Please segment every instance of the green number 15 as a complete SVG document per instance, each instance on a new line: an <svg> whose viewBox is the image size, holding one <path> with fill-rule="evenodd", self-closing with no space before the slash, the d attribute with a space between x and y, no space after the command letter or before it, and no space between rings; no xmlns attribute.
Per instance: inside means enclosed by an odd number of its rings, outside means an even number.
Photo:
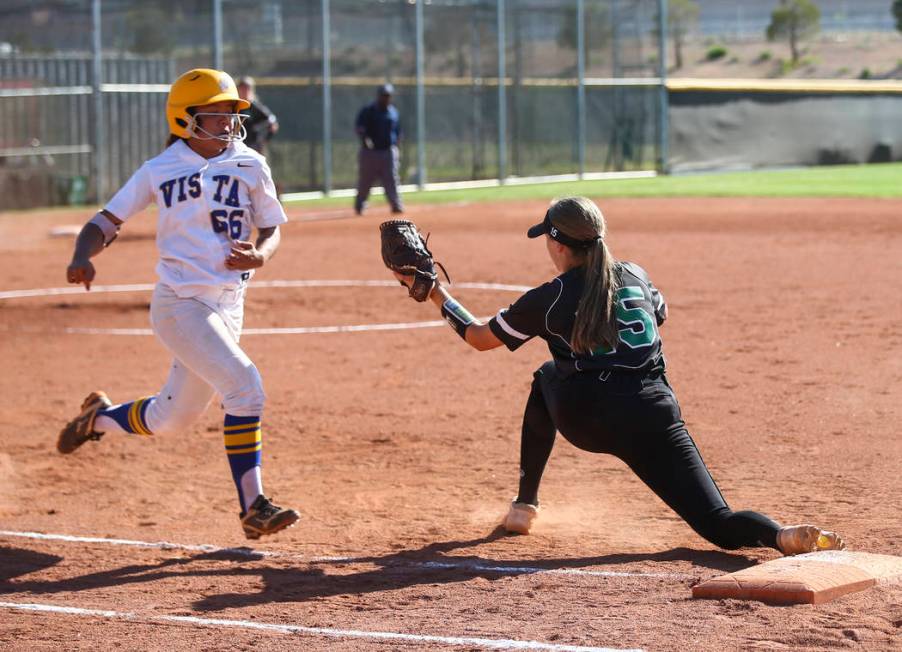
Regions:
<svg viewBox="0 0 902 652"><path fill-rule="evenodd" d="M630 348L635 349L646 347L652 345L658 337L653 317L640 307L628 307L628 302L642 300L644 295L640 287L632 286L618 288L615 294L615 314L618 321L627 327L618 330L620 341ZM592 353L597 354L612 353L611 349L606 346L602 346Z"/></svg>

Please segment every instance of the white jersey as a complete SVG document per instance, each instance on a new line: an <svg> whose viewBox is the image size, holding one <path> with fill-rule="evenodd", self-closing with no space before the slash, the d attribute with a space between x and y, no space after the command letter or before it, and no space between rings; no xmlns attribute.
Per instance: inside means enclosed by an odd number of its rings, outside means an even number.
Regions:
<svg viewBox="0 0 902 652"><path fill-rule="evenodd" d="M156 270L161 282L170 287L180 297L198 296L216 287L226 290L241 287L254 272L226 269L225 262L233 240L249 240L254 227L261 228L277 226L286 222L287 218L277 196L269 167L262 156L241 142L233 142L217 157L207 159L194 152L180 139L156 157L145 162L107 204L105 210L124 222L154 202L159 207L156 241L160 256Z"/></svg>

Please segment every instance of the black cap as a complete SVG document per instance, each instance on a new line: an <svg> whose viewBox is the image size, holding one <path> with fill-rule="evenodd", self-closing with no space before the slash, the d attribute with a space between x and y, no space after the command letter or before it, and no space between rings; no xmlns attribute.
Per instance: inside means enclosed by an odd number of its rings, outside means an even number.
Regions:
<svg viewBox="0 0 902 652"><path fill-rule="evenodd" d="M394 86L390 83L386 83L378 86L378 95L382 96L386 95L390 96L394 94Z"/></svg>
<svg viewBox="0 0 902 652"><path fill-rule="evenodd" d="M561 232L552 222L550 218L550 209L546 213L543 221L529 228L527 232L528 238L536 238L547 233L553 239L567 246L574 248L587 248L593 245L597 241L601 239L600 234L594 237L586 240L580 240L567 235Z"/></svg>

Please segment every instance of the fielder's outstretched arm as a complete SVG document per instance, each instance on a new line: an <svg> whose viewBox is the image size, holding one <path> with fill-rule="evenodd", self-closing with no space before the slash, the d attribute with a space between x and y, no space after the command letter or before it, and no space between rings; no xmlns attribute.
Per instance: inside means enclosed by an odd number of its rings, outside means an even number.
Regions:
<svg viewBox="0 0 902 652"><path fill-rule="evenodd" d="M496 337L488 325L480 322L450 294L444 286L436 278L435 285L428 297L440 310L443 317L461 338L475 349L481 351L490 350L500 346L504 343ZM395 278L408 288L414 283L414 277L393 271Z"/></svg>
<svg viewBox="0 0 902 652"><path fill-rule="evenodd" d="M472 316L438 281L435 288L430 296L431 301L440 308L442 315L452 328L473 348L480 351L490 350L500 346L504 343L496 337L488 325L481 323Z"/></svg>

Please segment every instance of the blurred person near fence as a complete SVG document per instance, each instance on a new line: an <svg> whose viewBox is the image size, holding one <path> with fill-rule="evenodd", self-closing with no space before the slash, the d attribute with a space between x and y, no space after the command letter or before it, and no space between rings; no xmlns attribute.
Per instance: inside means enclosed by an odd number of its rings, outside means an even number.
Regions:
<svg viewBox="0 0 902 652"><path fill-rule="evenodd" d="M239 79L237 86L238 94L240 98L250 103L250 107L241 111L246 117L244 124L247 134L244 143L266 157L268 141L279 131L279 124L276 115L257 97L255 81L252 77L244 76Z"/></svg>
<svg viewBox="0 0 902 652"><path fill-rule="evenodd" d="M400 181L399 177L401 129L398 109L391 103L394 92L393 85L387 83L378 87L375 101L363 107L358 113L355 124L356 133L360 139L361 145L358 156L358 168L357 191L354 207L357 214L362 216L372 185L380 179L393 213L398 214L403 212L403 206L399 192Z"/></svg>

